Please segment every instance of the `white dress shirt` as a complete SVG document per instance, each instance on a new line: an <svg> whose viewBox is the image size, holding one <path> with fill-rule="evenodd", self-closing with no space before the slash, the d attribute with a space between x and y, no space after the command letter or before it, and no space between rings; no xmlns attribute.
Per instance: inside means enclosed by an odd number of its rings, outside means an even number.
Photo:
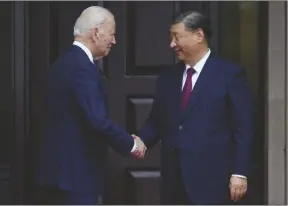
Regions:
<svg viewBox="0 0 288 206"><path fill-rule="evenodd" d="M86 54L91 62L94 64L93 57L92 53L91 52L85 45L80 42L76 41L75 42L74 40L73 45L75 45L81 48ZM137 146L136 147L136 143L134 140L134 145L131 151L131 152L135 151L135 150Z"/></svg>
<svg viewBox="0 0 288 206"><path fill-rule="evenodd" d="M211 52L210 49L209 50L201 60L193 67L195 71L191 78L192 78L192 91L193 89L195 84L205 64ZM187 75L187 69L191 67L190 65L186 65L186 68L183 74L182 86L182 90L183 90Z"/></svg>
<svg viewBox="0 0 288 206"><path fill-rule="evenodd" d="M94 64L93 57L92 53L91 52L85 45L78 41L75 41L74 40L73 45L75 45L81 48L86 54L91 62Z"/></svg>
<svg viewBox="0 0 288 206"><path fill-rule="evenodd" d="M198 63L193 67L195 71L191 78L192 78L192 91L194 87L194 85L195 85L198 78L207 60L210 55L211 52L210 49L208 51ZM187 75L187 72L188 68L192 68L191 67L190 65L186 65L186 68L183 74L182 86L182 90L183 90ZM241 175L233 174L232 176L240 177L245 178L247 177Z"/></svg>

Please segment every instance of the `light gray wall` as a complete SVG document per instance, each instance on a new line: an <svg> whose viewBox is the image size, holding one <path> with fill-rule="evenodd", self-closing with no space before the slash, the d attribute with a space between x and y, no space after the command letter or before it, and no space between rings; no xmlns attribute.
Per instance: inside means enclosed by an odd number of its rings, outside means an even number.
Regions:
<svg viewBox="0 0 288 206"><path fill-rule="evenodd" d="M287 6L286 2L274 1L269 1L268 32L268 55L267 82L266 89L267 93L266 110L266 137L267 177L267 203L269 204L282 205L287 204L287 187L288 183L287 178L287 156L286 152L287 140L287 121L288 123L287 98L288 95L287 90L287 51L287 16L286 14Z"/></svg>
<svg viewBox="0 0 288 206"><path fill-rule="evenodd" d="M285 21L286 29L286 53L285 55L286 59L285 64L286 62L286 83L287 85L288 73L288 41L288 4L286 0L286 23ZM287 179L288 174L287 173L288 169L288 165L287 150L288 143L287 138L287 126L288 128L287 121L288 123L287 119L288 115L287 112L287 108L286 110L286 150L285 148L286 156L286 169L285 174L286 172L286 189L285 193L286 199L284 200L286 200L285 204L287 205L288 195L287 186L288 188L288 177ZM288 92L287 86L286 84L286 98L288 95L287 90ZM287 102L286 103L286 108L287 106ZM287 98L285 99L287 100Z"/></svg>

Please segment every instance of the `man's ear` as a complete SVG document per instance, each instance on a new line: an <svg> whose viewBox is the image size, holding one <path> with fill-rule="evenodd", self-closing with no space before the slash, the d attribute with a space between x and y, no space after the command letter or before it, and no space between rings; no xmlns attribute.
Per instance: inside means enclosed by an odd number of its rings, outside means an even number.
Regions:
<svg viewBox="0 0 288 206"><path fill-rule="evenodd" d="M93 31L93 33L98 39L99 35L99 29L98 28L94 28Z"/></svg>
<svg viewBox="0 0 288 206"><path fill-rule="evenodd" d="M204 39L204 31L201 29L197 29L196 31L197 39L199 42L203 41Z"/></svg>

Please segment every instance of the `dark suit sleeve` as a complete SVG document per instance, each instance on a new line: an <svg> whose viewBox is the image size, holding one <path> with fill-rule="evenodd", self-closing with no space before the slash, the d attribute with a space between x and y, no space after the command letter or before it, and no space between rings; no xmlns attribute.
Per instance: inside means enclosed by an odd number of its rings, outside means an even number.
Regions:
<svg viewBox="0 0 288 206"><path fill-rule="evenodd" d="M103 97L101 90L100 83L100 75L94 71L89 68L82 68L77 70L73 79L72 88L76 101L88 122L90 123L94 130L104 135L107 139L111 146L118 152L123 155L129 155L134 144L133 138L122 129L116 125L108 118Z"/></svg>
<svg viewBox="0 0 288 206"><path fill-rule="evenodd" d="M156 89L156 93L152 106L152 108L148 117L145 123L141 129L139 133L139 136L145 144L148 149L149 149L159 142L160 139L158 138L160 137L158 132L159 128L158 116L159 114L159 84L160 80L158 78Z"/></svg>
<svg viewBox="0 0 288 206"><path fill-rule="evenodd" d="M235 145L235 150L234 169L233 173L239 175L248 176L251 165L251 154L253 138L254 134L253 127L254 120L253 119L253 112L252 110L253 106L251 93L250 93L247 79L245 73L244 69L237 69L233 76L232 80L228 86L229 94L230 105L232 118L233 130L233 134Z"/></svg>

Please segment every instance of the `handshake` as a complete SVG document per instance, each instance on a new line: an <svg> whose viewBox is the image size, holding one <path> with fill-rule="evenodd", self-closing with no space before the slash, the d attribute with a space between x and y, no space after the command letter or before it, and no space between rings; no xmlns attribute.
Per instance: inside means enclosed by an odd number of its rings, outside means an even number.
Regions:
<svg viewBox="0 0 288 206"><path fill-rule="evenodd" d="M131 152L132 155L140 159L143 159L145 155L147 149L145 145L141 139L137 136L133 134L131 135L134 139L134 146Z"/></svg>

